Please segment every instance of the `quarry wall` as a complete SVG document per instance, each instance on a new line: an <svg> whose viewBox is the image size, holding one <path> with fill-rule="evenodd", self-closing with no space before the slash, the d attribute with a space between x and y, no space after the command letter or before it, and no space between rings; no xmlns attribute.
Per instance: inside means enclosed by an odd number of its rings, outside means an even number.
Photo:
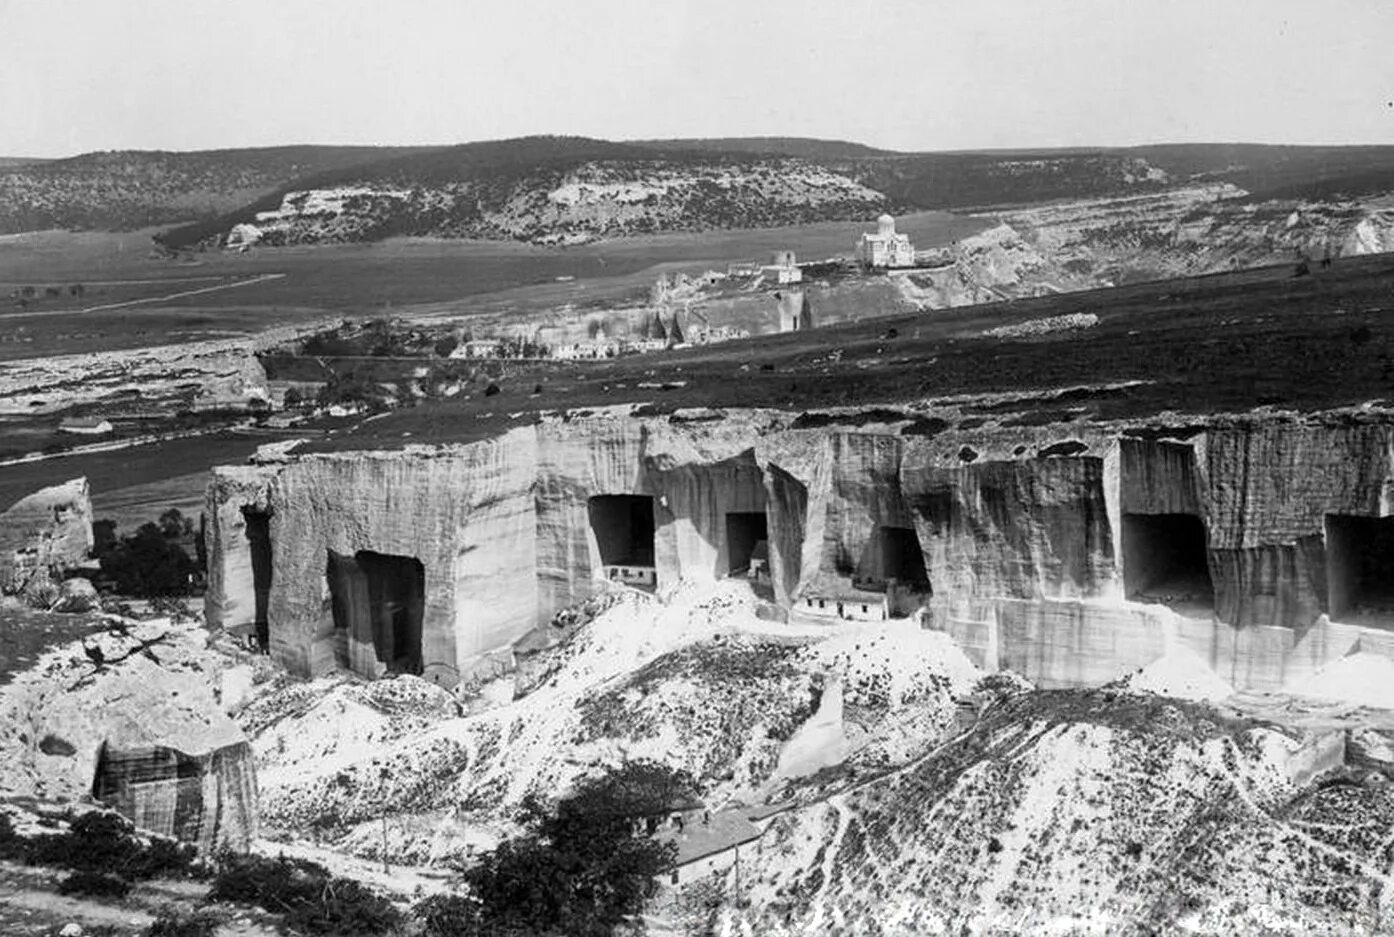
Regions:
<svg viewBox="0 0 1394 937"><path fill-rule="evenodd" d="M783 613L837 625L839 614L920 614L926 625L948 631L984 666L1010 668L1048 686L1100 683L1145 665L1180 643L1198 652L1239 688L1275 688L1355 649L1394 653L1394 530L1394 496L1394 419L1231 418L1169 432L1128 427L1026 427L902 435L894 427L791 429L789 416L755 413L704 421L607 417L551 420L478 444L387 452L308 454L279 464L216 470L208 490L209 623L220 626L262 625L272 656L299 673L344 666L372 676L402 663L447 686L507 660L513 643L561 610L619 582L662 591L680 581L746 574ZM425 574L419 602L401 582L334 587L327 563L362 553L417 560ZM402 647L404 604L420 607L419 660L383 648ZM269 514L269 544L256 548L246 518ZM270 582L257 583L252 552L269 550ZM909 587L913 609L893 598Z"/></svg>

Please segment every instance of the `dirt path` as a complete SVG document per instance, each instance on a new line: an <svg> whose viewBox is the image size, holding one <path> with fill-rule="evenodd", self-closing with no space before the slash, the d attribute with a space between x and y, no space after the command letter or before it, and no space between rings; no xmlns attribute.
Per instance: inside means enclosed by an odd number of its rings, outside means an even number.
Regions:
<svg viewBox="0 0 1394 937"><path fill-rule="evenodd" d="M252 285L285 277L286 273L268 273L214 286L182 291L158 296L142 298L75 309L51 310L37 310L4 314L4 320L27 318L47 318L76 315L168 301Z"/></svg>
<svg viewBox="0 0 1394 937"><path fill-rule="evenodd" d="M163 908L174 907L188 913L199 905L208 889L207 884L187 881L158 881L141 883L125 898L121 900L63 896L57 893L57 886L65 873L52 869L28 867L9 862L0 862L0 933L8 937L46 937L72 922L86 930L101 928L114 937L132 937L143 934ZM222 922L217 930L218 937L276 937L279 933L268 917L260 912L225 906L210 906Z"/></svg>

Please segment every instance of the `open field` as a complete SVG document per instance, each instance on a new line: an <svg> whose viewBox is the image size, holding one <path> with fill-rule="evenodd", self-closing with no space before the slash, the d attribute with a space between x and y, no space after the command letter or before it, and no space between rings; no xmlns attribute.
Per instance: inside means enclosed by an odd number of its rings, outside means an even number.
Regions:
<svg viewBox="0 0 1394 937"><path fill-rule="evenodd" d="M1021 394L1026 398L1006 405L984 401L976 409L1007 424L1145 418L1170 410L1192 415L1245 411L1264 405L1307 411L1394 397L1394 254L1344 260L1321 274L1295 279L1287 266L885 318L587 365L552 363L513 367L500 382L502 393L488 398L477 392L408 409L312 444L313 448L366 448L479 439L534 420L541 411L649 402L660 412L679 407L774 407L792 409L922 402L957 395ZM987 329L1076 313L1097 315L1094 327L1015 338L986 335ZM640 382L687 382L668 391L640 388ZM1057 388L1096 387L1055 398Z"/></svg>
<svg viewBox="0 0 1394 937"><path fill-rule="evenodd" d="M730 261L765 259L776 249L793 249L806 260L851 253L857 234L871 224L823 223L786 228L655 235L602 242L570 248L546 248L514 242L399 239L383 243L284 248L200 254L179 262L152 257L148 232L109 234L51 232L0 237L0 294L32 284L42 297L21 311L11 303L0 309L0 360L134 347L251 332L328 315L383 315L410 310L466 315L484 311L614 299L648 287L660 271L723 268ZM984 229L989 222L940 212L924 212L902 218L898 226L923 247L945 244ZM252 278L283 273L283 277L152 303L149 299L200 288ZM82 313L86 307L144 299L144 304ZM64 287L63 297L42 299L47 286ZM66 286L84 283L83 297L68 296ZM73 313L10 319L21 312Z"/></svg>
<svg viewBox="0 0 1394 937"><path fill-rule="evenodd" d="M684 350L591 363L499 364L501 395L485 397L479 384L462 398L426 403L313 440L307 449L395 448L409 443L462 442L480 439L532 421L545 411L650 402L659 412L692 406L804 408L914 403L957 395L1017 394L1025 398L1005 404L985 402L968 408L1009 424L1098 420L1148 417L1169 410L1196 415L1268 405L1310 411L1394 396L1394 254L1344 260L1317 275L1295 279L1287 266L873 320ZM36 488L83 474L90 479L98 518L111 514L133 521L158 512L159 504L194 507L202 490L201 473L212 465L242 462L268 436L221 434L11 466L0 470L0 509ZM988 329L1074 313L1097 315L1094 327L1012 339L985 335ZM686 381L670 390L644 389L638 383ZM1094 386L1056 398L1055 389Z"/></svg>
<svg viewBox="0 0 1394 937"><path fill-rule="evenodd" d="M241 463L269 438L231 431L105 451L61 456L0 467L0 512L34 490L84 475L89 481L96 520L112 516L125 528L131 521L152 519L168 507L193 507L203 488L202 474L212 465Z"/></svg>

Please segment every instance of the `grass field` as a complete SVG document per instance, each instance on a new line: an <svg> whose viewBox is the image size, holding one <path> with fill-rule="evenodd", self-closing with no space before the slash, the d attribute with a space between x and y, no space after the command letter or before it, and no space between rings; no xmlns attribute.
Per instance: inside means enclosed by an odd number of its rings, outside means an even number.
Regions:
<svg viewBox="0 0 1394 937"><path fill-rule="evenodd" d="M690 406L807 408L905 403L953 395L1040 392L1041 400L977 407L986 416L1023 423L1146 418L1168 409L1191 414L1241 412L1265 404L1306 411L1394 397L1394 254L1342 260L1318 275L1295 279L1287 266L857 322L712 346L592 363L511 364L502 369L501 393L487 398L479 385L460 398L423 404L312 442L308 449L396 448L408 443L463 442L484 438L535 420L540 412L628 403L652 402L661 411ZM72 456L0 469L0 508L45 485L86 474L93 489L98 518L110 513L134 521L158 514L161 505L197 505L204 471L213 465L242 462L266 436L225 433L105 453ZM1094 313L1100 321L1092 328L1016 340L984 335L989 328L1070 313ZM1131 388L1072 392L1068 401L1050 401L1053 389L1128 382ZM644 381L684 381L670 390L640 389Z"/></svg>
<svg viewBox="0 0 1394 937"><path fill-rule="evenodd" d="M0 299L25 285L35 286L41 297L22 311L10 301L0 308L0 360L125 348L255 332L266 327L307 321L327 315L382 315L419 309L464 316L570 302L604 301L647 288L661 270L702 270L739 260L765 259L776 249L793 249L806 260L850 253L858 233L871 224L823 223L786 228L659 235L602 242L567 249L538 247L521 243L403 239L376 244L298 247L194 255L193 261L162 260L151 255L150 231L118 234L46 233L0 237ZM924 248L944 244L982 230L988 222L939 212L924 212L902 218L899 226ZM265 274L285 274L277 279L167 301L89 312L80 310L101 303L137 300ZM41 298L48 285L65 289L62 298ZM84 283L83 297L66 296L66 286Z"/></svg>
<svg viewBox="0 0 1394 937"><path fill-rule="evenodd" d="M681 407L773 407L790 409L906 403L959 395L1040 394L1040 400L1017 402L1007 410L984 402L981 412L1012 425L1078 420L1145 419L1167 410L1197 415L1245 411L1264 405L1307 411L1394 397L1394 254L1344 260L1318 275L1295 279L1287 266L885 318L581 366L557 363L517 367L500 382L502 393L488 398L479 393L422 405L313 443L312 448L396 448L407 443L471 441L532 421L540 411L647 402L661 411ZM1092 328L1011 340L983 334L989 328L1073 313L1093 313L1100 321ZM1073 392L1063 402L1049 399L1058 388L1130 383L1132 387ZM684 381L685 385L663 392L639 387L645 381Z"/></svg>
<svg viewBox="0 0 1394 937"><path fill-rule="evenodd" d="M0 467L0 512L32 491L82 476L88 478L96 518L113 517L126 528L135 520L151 520L167 507L196 507L204 485L203 473L213 465L243 463L267 437L231 432L224 432L108 451L61 456Z"/></svg>

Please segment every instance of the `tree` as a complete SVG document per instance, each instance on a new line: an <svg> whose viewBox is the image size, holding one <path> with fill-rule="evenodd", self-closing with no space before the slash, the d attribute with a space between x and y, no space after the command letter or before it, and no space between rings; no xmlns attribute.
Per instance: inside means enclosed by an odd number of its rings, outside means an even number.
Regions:
<svg viewBox="0 0 1394 937"><path fill-rule="evenodd" d="M638 914L658 890L657 877L671 871L677 847L653 837L644 821L661 816L692 797L693 786L686 774L652 762L633 762L603 776L580 782L571 794L550 807L533 796L524 801L520 817L527 832L501 844L463 875L471 896L451 901L456 923L468 922L461 935L534 934L564 934L579 937L608 937L627 920Z"/></svg>
<svg viewBox="0 0 1394 937"><path fill-rule="evenodd" d="M103 574L120 594L144 598L188 595L192 590L194 578L200 569L183 544L193 539L193 523L174 508L159 516L158 522L146 522L130 535L115 537L115 523L100 520L94 524L94 531L101 530L94 551L101 564Z"/></svg>

